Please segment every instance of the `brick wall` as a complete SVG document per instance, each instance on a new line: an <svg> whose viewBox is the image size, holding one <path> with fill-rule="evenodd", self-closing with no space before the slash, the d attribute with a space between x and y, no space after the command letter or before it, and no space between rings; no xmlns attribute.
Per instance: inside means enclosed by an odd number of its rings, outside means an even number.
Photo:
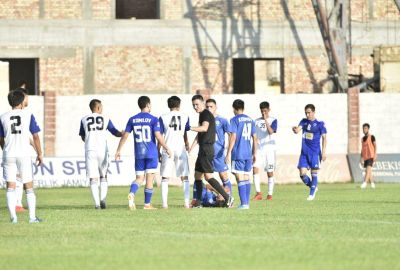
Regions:
<svg viewBox="0 0 400 270"><path fill-rule="evenodd" d="M95 19L113 19L115 18L115 14L111 14L111 2L116 0L92 0L92 18Z"/></svg>
<svg viewBox="0 0 400 270"><path fill-rule="evenodd" d="M44 91L44 116L46 120L44 122L44 156L53 156L56 154L55 150L56 134L56 125L57 121L56 114L56 100L57 94L53 91Z"/></svg>
<svg viewBox="0 0 400 270"><path fill-rule="evenodd" d="M46 58L40 58L39 62L40 82L40 87L41 91L53 91L60 95L77 95L83 93L83 52L81 48L76 48L76 52L74 57Z"/></svg>
<svg viewBox="0 0 400 270"><path fill-rule="evenodd" d="M184 92L182 79L183 73L183 61L182 48L170 46L160 47L152 46L116 47L103 47L95 49L95 85L96 93L121 92L139 92L144 91L180 93Z"/></svg>
<svg viewBox="0 0 400 270"><path fill-rule="evenodd" d="M39 18L39 0L0 0L0 19L35 19Z"/></svg>
<svg viewBox="0 0 400 270"><path fill-rule="evenodd" d="M82 17L82 0L45 0L45 19L81 19Z"/></svg>

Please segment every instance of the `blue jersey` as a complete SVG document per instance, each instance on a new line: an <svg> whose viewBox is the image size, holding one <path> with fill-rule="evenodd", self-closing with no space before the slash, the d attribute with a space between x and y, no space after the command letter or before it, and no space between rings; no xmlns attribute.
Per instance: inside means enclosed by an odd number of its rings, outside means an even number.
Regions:
<svg viewBox="0 0 400 270"><path fill-rule="evenodd" d="M216 129L216 139L214 145L214 156L217 157L222 157L224 153L225 143L225 133L227 133L231 132L230 127L228 120L222 117L218 116L215 117Z"/></svg>
<svg viewBox="0 0 400 270"><path fill-rule="evenodd" d="M232 118L230 122L231 132L236 134L235 144L232 151L232 160L245 160L252 159L252 136L255 134L256 130L254 122L251 118L243 114L239 114Z"/></svg>
<svg viewBox="0 0 400 270"><path fill-rule="evenodd" d="M126 126L125 131L129 133L133 131L134 144L135 152L135 158L138 159L157 158L158 154L157 147L155 139L155 132L160 132L160 126L158 118L146 112L142 112L134 116L129 119Z"/></svg>
<svg viewBox="0 0 400 270"><path fill-rule="evenodd" d="M313 154L320 154L321 150L320 139L322 135L327 133L324 122L322 121L315 120L311 121L304 118L300 121L299 126L303 127L302 128L302 148L301 153L306 155Z"/></svg>

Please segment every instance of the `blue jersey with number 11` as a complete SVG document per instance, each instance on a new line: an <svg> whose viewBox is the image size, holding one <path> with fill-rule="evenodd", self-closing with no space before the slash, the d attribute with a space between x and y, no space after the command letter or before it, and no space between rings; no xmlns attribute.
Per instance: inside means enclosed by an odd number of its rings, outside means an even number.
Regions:
<svg viewBox="0 0 400 270"><path fill-rule="evenodd" d="M155 132L160 131L160 126L158 118L146 112L142 112L134 116L129 119L125 129L125 131L129 133L133 131L134 144L135 152L135 159L155 158L159 157L158 156L157 147L155 139Z"/></svg>
<svg viewBox="0 0 400 270"><path fill-rule="evenodd" d="M231 128L231 132L236 134L235 144L232 151L232 160L247 160L252 159L252 147L251 140L256 131L255 125L253 120L248 116L243 114L239 114L232 118L230 122Z"/></svg>

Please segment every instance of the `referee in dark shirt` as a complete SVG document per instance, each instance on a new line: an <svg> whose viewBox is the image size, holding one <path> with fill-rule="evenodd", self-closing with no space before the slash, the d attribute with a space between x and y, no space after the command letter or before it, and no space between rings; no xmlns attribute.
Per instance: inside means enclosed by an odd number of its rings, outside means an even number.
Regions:
<svg viewBox="0 0 400 270"><path fill-rule="evenodd" d="M215 130L215 119L212 113L205 109L204 98L200 95L194 95L192 98L192 105L196 112L199 113L199 127L190 127L190 130L198 132L197 138L199 146L199 151L195 166L195 181L197 206L201 204L201 199L203 186L202 179L203 173L205 179L216 191L222 195L225 200L226 207L231 207L233 203L233 197L230 196L213 176L214 170L213 162L214 156Z"/></svg>

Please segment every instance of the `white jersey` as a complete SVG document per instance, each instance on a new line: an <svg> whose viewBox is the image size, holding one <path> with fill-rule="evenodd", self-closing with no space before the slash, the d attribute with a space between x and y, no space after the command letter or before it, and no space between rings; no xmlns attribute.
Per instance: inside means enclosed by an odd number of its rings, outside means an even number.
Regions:
<svg viewBox="0 0 400 270"><path fill-rule="evenodd" d="M0 120L0 137L5 137L5 142L3 152L3 158L12 158L27 157L31 156L31 147L30 142L31 134L37 134L40 130L35 118L32 113L26 110L15 109L1 115Z"/></svg>
<svg viewBox="0 0 400 270"><path fill-rule="evenodd" d="M165 140L165 142L172 151L180 153L180 152L185 151L184 136L185 131L188 131L190 128L188 115L179 111L170 111L170 112L161 116L159 120L160 122L160 128Z"/></svg>
<svg viewBox="0 0 400 270"><path fill-rule="evenodd" d="M270 117L267 119L268 123L274 131L274 133L270 134L269 133L264 119L263 118L259 118L255 120L256 132L259 144L258 145L258 149L265 149L265 147L269 147L275 149L276 149L276 142L275 137L277 129L277 119L273 118L274 117Z"/></svg>
<svg viewBox="0 0 400 270"><path fill-rule="evenodd" d="M107 136L107 129L111 130L111 125L113 129L114 127L111 122L108 118L101 114L96 113L92 113L82 118L81 123L80 131L79 135L85 139L85 151L96 151L106 153L108 153Z"/></svg>

